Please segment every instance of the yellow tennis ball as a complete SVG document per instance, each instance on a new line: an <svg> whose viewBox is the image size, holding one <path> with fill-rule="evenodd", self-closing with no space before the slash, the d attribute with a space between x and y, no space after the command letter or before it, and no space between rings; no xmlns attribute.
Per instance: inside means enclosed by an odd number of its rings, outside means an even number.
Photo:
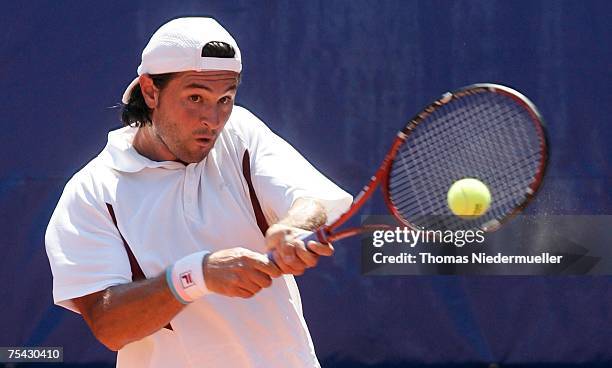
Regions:
<svg viewBox="0 0 612 368"><path fill-rule="evenodd" d="M455 215L468 218L482 216L488 209L491 202L491 195L487 186L482 182L474 178L464 178L453 183L448 192L447 197L448 206Z"/></svg>

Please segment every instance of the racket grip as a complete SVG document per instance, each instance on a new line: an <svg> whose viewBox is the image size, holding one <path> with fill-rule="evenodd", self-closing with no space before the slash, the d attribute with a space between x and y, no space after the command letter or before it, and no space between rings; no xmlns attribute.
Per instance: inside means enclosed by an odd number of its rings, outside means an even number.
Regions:
<svg viewBox="0 0 612 368"><path fill-rule="evenodd" d="M305 245L310 241L312 240L314 241L318 241L318 237L317 232L308 232L310 233L305 233L298 236L297 239L301 240L303 241Z"/></svg>
<svg viewBox="0 0 612 368"><path fill-rule="evenodd" d="M316 232L312 232L301 234L295 238L303 241L308 251L314 253L314 252L307 247L308 242L312 240L315 241L319 241L318 235L318 231L314 231ZM273 262L274 262L273 253L274 252L270 251L267 254L268 259Z"/></svg>

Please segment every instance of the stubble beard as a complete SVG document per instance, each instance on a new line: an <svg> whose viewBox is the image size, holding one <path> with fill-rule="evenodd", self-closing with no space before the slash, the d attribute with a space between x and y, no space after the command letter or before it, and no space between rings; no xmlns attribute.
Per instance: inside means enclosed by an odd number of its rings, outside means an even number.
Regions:
<svg viewBox="0 0 612 368"><path fill-rule="evenodd" d="M190 151L188 148L187 142L182 140L177 133L178 129L176 124L165 119L165 118L158 119L162 124L154 124L154 133L157 138L175 158L175 160L186 164L200 162L205 158L209 151L201 153L201 152Z"/></svg>

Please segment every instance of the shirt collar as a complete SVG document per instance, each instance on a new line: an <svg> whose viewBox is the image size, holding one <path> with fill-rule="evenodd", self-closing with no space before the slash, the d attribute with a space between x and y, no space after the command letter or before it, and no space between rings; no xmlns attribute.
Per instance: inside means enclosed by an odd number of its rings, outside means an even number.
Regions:
<svg viewBox="0 0 612 368"><path fill-rule="evenodd" d="M133 146L133 140L139 128L131 127L124 127L110 132L109 131L107 144L103 150L98 156L102 161L106 165L113 169L124 172L137 172L147 168L181 169L186 167L182 163L171 161L153 161L139 154Z"/></svg>

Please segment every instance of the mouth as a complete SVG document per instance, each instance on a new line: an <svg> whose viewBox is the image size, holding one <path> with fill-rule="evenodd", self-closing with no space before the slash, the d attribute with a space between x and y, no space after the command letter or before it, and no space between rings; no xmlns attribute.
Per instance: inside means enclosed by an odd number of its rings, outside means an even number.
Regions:
<svg viewBox="0 0 612 368"><path fill-rule="evenodd" d="M213 141L213 139L208 137L198 137L200 138L196 138L196 141L199 145L204 146L209 146Z"/></svg>

